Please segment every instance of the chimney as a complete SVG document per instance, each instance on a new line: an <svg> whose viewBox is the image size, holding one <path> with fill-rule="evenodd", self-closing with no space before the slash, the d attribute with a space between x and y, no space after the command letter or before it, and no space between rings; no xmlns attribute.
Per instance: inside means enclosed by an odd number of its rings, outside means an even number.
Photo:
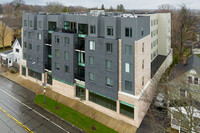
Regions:
<svg viewBox="0 0 200 133"><path fill-rule="evenodd" d="M186 63L186 55L183 55L183 65L186 65L187 61Z"/></svg>

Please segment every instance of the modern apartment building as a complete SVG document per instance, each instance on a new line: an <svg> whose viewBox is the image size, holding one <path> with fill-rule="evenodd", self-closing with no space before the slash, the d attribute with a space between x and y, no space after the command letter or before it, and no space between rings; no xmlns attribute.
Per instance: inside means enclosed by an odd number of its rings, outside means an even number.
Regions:
<svg viewBox="0 0 200 133"><path fill-rule="evenodd" d="M170 31L166 31L164 26L170 25L170 21L161 19L170 19L170 14L155 14L156 21L155 28L151 26L154 22L151 14L113 13L106 13L102 11L92 11L89 13L69 13L55 14L41 13L37 14L27 13L23 14L23 59L21 62L21 75L35 82L36 80L40 84L45 83L54 90L68 97L79 100L92 107L108 115L126 122L139 128L139 126L150 105L140 99L144 92L151 92L151 81L153 76L160 67L158 64L152 75L152 68L157 63L152 63L156 58L160 58L159 54L165 57L160 64L162 64L165 60L169 60L168 56L170 52L170 42L167 42L165 35L170 34ZM156 40L156 48L152 48L151 43ZM158 51L155 57L151 56L154 51ZM155 38L150 35L155 33L157 34ZM159 37L160 33L164 34Z"/></svg>

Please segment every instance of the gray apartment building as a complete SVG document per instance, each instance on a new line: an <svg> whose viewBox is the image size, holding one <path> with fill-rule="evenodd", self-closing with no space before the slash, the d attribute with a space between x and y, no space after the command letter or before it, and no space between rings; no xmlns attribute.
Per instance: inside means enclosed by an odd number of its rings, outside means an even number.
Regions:
<svg viewBox="0 0 200 133"><path fill-rule="evenodd" d="M167 30L171 24L167 22L169 18L171 21L170 14L144 14L122 13L107 13L101 11L92 11L88 13L61 13L57 14L41 13L38 14L28 13L23 14L23 59L21 63L20 71L21 75L28 79L40 84L44 83L55 91L71 98L76 99L108 115L126 122L138 128L150 104L141 101L140 98L144 92L151 92L151 84L152 79L158 70L164 65L166 69L171 64L171 43L163 40L169 37L163 37L163 34L171 35L171 31L163 30L167 24ZM156 49L152 47L152 42L158 38ZM157 24L157 29L151 24L154 18ZM161 44L159 44L159 38L163 38ZM156 30L157 35L150 35ZM151 58L154 51L158 52Z"/></svg>

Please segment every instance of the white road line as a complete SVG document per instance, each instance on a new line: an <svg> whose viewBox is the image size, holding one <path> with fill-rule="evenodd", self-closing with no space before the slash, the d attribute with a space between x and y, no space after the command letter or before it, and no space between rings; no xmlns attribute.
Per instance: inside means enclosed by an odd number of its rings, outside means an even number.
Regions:
<svg viewBox="0 0 200 133"><path fill-rule="evenodd" d="M22 102L11 95L4 91L5 90L0 89L0 91L1 91L7 95L15 100L21 104L25 106L29 109L30 109L39 115L44 118L48 121L50 122L61 129L67 133L71 133L68 131L67 131L63 128L57 124L52 121L51 121L46 117L41 114L32 108Z"/></svg>

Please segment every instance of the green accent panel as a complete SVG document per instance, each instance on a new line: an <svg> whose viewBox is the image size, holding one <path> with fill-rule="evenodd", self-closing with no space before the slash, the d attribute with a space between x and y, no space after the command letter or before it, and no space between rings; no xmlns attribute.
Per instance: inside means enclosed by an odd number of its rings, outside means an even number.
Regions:
<svg viewBox="0 0 200 133"><path fill-rule="evenodd" d="M48 72L47 72L50 76L52 73Z"/></svg>
<svg viewBox="0 0 200 133"><path fill-rule="evenodd" d="M91 92L101 96L111 100L116 101L116 100L111 98L98 93L97 93L93 91L89 91Z"/></svg>
<svg viewBox="0 0 200 133"><path fill-rule="evenodd" d="M48 55L49 58L52 58L52 55Z"/></svg>
<svg viewBox="0 0 200 133"><path fill-rule="evenodd" d="M52 33L53 31L48 30L48 33Z"/></svg>
<svg viewBox="0 0 200 133"><path fill-rule="evenodd" d="M83 34L78 34L78 38L79 37L85 38L87 36Z"/></svg>
<svg viewBox="0 0 200 133"><path fill-rule="evenodd" d="M74 86L73 84L67 82L54 77L52 78L63 83L65 83L69 85Z"/></svg>
<svg viewBox="0 0 200 133"><path fill-rule="evenodd" d="M128 103L121 101L120 102L120 103L128 106L134 108L134 105L132 105Z"/></svg>
<svg viewBox="0 0 200 133"><path fill-rule="evenodd" d="M77 83L75 84L80 87L85 88L85 86Z"/></svg>
<svg viewBox="0 0 200 133"><path fill-rule="evenodd" d="M25 68L27 67L22 65L23 68Z"/></svg>
<svg viewBox="0 0 200 133"><path fill-rule="evenodd" d="M81 66L85 67L85 64L83 63L78 63L79 66Z"/></svg>

